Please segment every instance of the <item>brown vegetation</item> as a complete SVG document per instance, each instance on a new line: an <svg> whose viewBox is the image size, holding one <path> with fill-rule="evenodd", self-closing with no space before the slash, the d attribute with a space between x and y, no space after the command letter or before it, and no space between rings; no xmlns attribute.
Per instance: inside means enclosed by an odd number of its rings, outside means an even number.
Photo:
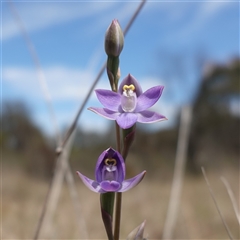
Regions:
<svg viewBox="0 0 240 240"><path fill-rule="evenodd" d="M32 239L34 234L49 184L46 180L33 178L18 169L11 168L3 166L3 185L2 226L2 235L3 239ZM161 239L169 199L171 184L171 176L163 181L160 175L151 180L151 174L147 174L146 177L140 185L123 195L122 231L121 236L123 240L130 231L146 219L146 228L145 232L150 239ZM228 238L218 213L209 194L206 184L203 177L196 178L189 176L185 178L180 211L174 236L177 239L226 239ZM220 179L222 175L227 178L236 196L238 193L238 169L226 168L220 171L214 172L208 172L208 177L216 196L216 199L234 237L239 239L239 226L226 190ZM66 185L64 185L52 227L52 232L50 236L41 235L40 239L82 239L83 234L79 230L77 226L75 214L71 199ZM77 189L80 197L79 201L82 211L82 216L86 223L89 239L107 239L101 218L99 206L99 195L88 190L76 176Z"/></svg>
<svg viewBox="0 0 240 240"><path fill-rule="evenodd" d="M226 190L220 179L222 175L229 181L236 197L238 197L239 171L239 116L230 111L230 103L239 99L239 60L235 60L228 66L217 66L209 74L205 76L194 103L193 118L189 145L187 174L185 178L182 196L182 201L176 229L174 235L176 239L226 239L227 235L208 191L207 186L200 171L202 165L204 166L222 212L234 237L239 239L239 226ZM5 103L1 112L2 123L1 142L2 150L2 235L3 239L24 239L33 237L48 189L50 177L52 176L55 163L54 148L33 123L30 116L29 112L23 104ZM145 169L147 173L146 178L139 186L123 195L122 238L145 219L147 220L146 232L150 239L161 239L170 193L176 151L178 132L178 123L173 128L158 132L150 133L138 128L135 141L130 152L127 162L127 176L130 177ZM103 137L92 133L84 133L78 130L70 157L70 164L73 172L79 170L93 179L96 160L102 151L112 145L114 141L108 132ZM64 186L53 224L51 236L40 236L40 238L64 238L68 239L81 238L82 234L77 227L73 206L66 186ZM101 239L106 237L100 215L99 204L99 196L85 188L80 180L76 178L82 211L82 216L86 222L89 239Z"/></svg>

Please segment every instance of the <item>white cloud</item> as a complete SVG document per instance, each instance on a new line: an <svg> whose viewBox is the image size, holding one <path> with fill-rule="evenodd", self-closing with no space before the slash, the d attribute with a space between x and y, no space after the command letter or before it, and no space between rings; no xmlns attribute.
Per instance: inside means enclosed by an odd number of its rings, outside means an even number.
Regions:
<svg viewBox="0 0 240 240"><path fill-rule="evenodd" d="M222 2L220 2L202 1L204 2L192 2L191 4L187 3L180 3L180 2L173 5L174 9L169 9L169 15L174 24L180 24L178 23L188 16L192 16L189 22L189 20L180 26L178 31L175 31L175 33L170 35L169 38L175 38L176 35L178 39L184 39L185 41L191 36L202 30L203 27L210 21L218 15L220 15L223 10L225 11L227 7L229 7L233 6L231 2L226 1ZM167 42L168 41L168 37L166 37L165 41ZM180 7L178 9L176 6L176 4Z"/></svg>
<svg viewBox="0 0 240 240"><path fill-rule="evenodd" d="M126 22L135 11L140 3L136 2L126 2L110 1L106 2L102 1L97 2L88 1L90 2L15 2L13 6L16 11L11 11L10 4L4 3L4 10L2 20L2 33L1 40L7 40L15 36L20 34L20 30L14 18L18 15L23 23L24 27L28 33L44 29L67 22L78 19L82 21L86 21L83 31L85 35L93 35L98 31L106 28L112 19L117 18L123 24L122 27L125 27Z"/></svg>
<svg viewBox="0 0 240 240"><path fill-rule="evenodd" d="M53 66L43 69L46 79L55 114L60 128L69 126L72 122L83 100L86 96L96 75L90 70L82 70L69 68L61 66ZM11 88L11 93L14 92L18 93L17 100L21 99L28 104L29 104L34 111L32 115L37 124L48 134L53 135L54 128L53 128L49 114L48 109L43 109L39 107L44 100L44 97L39 83L38 82L36 71L32 68L10 67L3 67L3 87L4 97L7 99L14 99L14 95L10 95L5 91L7 90L6 85ZM105 121L99 117L100 119L96 120L98 116L92 113L91 118L90 119L86 110L84 110L81 119L81 126L86 130L95 129L99 132L103 132L106 128ZM92 96L89 100L89 105L87 106L95 105L96 101L96 97L93 93ZM101 83L101 88L108 88L107 83L107 82Z"/></svg>
<svg viewBox="0 0 240 240"><path fill-rule="evenodd" d="M203 2L200 9L199 8L200 15L204 14L205 17L213 17L215 15L220 13L221 11L226 10L227 7L232 5L230 1L213 2L209 1L210 2Z"/></svg>
<svg viewBox="0 0 240 240"><path fill-rule="evenodd" d="M14 4L17 13L20 17L27 31L29 32L46 28L58 24L76 19L82 19L88 17L96 16L97 14L102 13L108 10L114 6L114 2L104 2L97 4L94 2L71 2L67 3L59 2L41 2L19 2ZM2 23L2 40L6 40L19 34L19 29L14 20L14 15L16 18L16 14L12 15L14 11L10 11L9 6L6 2L3 8L7 11L3 12Z"/></svg>
<svg viewBox="0 0 240 240"><path fill-rule="evenodd" d="M49 90L55 108L57 120L60 126L69 126L73 120L82 101L88 92L96 74L91 71L69 68L61 66L54 66L43 69L46 77ZM40 102L44 101L37 78L35 70L31 68L9 67L4 67L3 72L3 92L5 84L10 85L12 89L20 94L24 100L34 106L35 111L33 116L38 125L42 127L47 133L53 131L48 113L47 111L40 109L36 109ZM109 122L93 113L89 113L85 109L80 119L81 126L86 130L95 130L99 132L102 132L108 128ZM154 124L156 128L164 126L165 127L169 126L175 117L175 110L174 106L170 105L161 98L159 102L152 109L164 115L169 119L169 123ZM144 77L138 80L141 84L144 91L153 86L160 85L162 81L157 78L149 77ZM97 102L95 94L93 94L89 101L88 106L101 106L100 102ZM109 85L107 81L101 81L98 87L109 89ZM5 96L7 99L7 93L5 92ZM153 127L149 127L150 130Z"/></svg>
<svg viewBox="0 0 240 240"><path fill-rule="evenodd" d="M150 88L154 86L160 85L164 85L163 83L164 81L159 78L150 76L146 76L146 77L141 78L138 80L141 84L142 90L145 91Z"/></svg>
<svg viewBox="0 0 240 240"><path fill-rule="evenodd" d="M90 83L94 80L94 75L90 72L82 70L78 70L64 67L60 66L52 66L54 67L44 68L43 71L45 75L50 94L54 101L65 100L67 101L72 100L77 100L82 99L88 90L91 85L85 83ZM16 91L22 92L23 96L26 94L33 99L42 99L41 87L38 82L36 70L32 68L10 67L3 67L3 80L9 83ZM33 89L30 92L29 89Z"/></svg>

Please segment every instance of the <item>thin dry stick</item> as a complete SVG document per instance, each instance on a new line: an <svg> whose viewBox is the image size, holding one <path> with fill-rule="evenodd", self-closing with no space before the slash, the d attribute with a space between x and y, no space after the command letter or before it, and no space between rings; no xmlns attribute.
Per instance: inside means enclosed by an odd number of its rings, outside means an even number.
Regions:
<svg viewBox="0 0 240 240"><path fill-rule="evenodd" d="M44 203L40 218L39 219L34 238L34 240L38 239L41 229L44 229L45 225L47 228L46 233L48 234L50 230L51 222L56 209L62 186L63 182L64 175L65 175L68 186L75 210L77 223L78 223L78 229L84 239L88 239L88 234L86 229L86 225L81 213L81 207L79 202L75 184L74 180L68 161L68 157L71 146L67 149L68 143L62 153L57 159L56 166L54 172L54 176L51 181ZM68 152L64 155L65 150Z"/></svg>
<svg viewBox="0 0 240 240"><path fill-rule="evenodd" d="M223 223L228 235L231 240L233 240L232 234L231 233L226 222L225 221L218 205L216 201L214 193L211 187L205 172L204 168L203 167L201 168L206 182L211 196L213 200L218 212Z"/></svg>
<svg viewBox="0 0 240 240"><path fill-rule="evenodd" d="M45 216L43 220L42 227L44 230L45 228L45 234L43 235L48 236L50 233L51 229L51 225L52 219L57 207L58 201L62 187L63 182L65 173L67 169L68 167L69 169L68 163L68 159L72 143L74 138L74 133L69 140L63 152L60 157L59 161L57 163L53 180L51 188L53 189L50 193Z"/></svg>
<svg viewBox="0 0 240 240"><path fill-rule="evenodd" d="M52 105L51 96L49 92L46 79L43 71L37 54L33 44L25 28L21 18L16 9L13 3L9 0L8 2L10 7L10 9L16 21L16 23L19 27L19 29L20 29L29 51L36 68L38 78L40 86L41 86L44 97L46 104L52 123L53 126L55 130L55 137L57 144L60 144L61 140L60 132L57 123L56 117L54 113L53 107Z"/></svg>
<svg viewBox="0 0 240 240"><path fill-rule="evenodd" d="M49 92L45 76L43 71L37 54L33 44L25 28L20 16L17 11L14 5L10 0L9 3L10 9L16 21L16 22L20 29L34 63L36 68L37 72L38 79L40 84L49 113L52 123L53 126L55 130L55 135L56 145L60 145L61 141L61 137L56 118L53 108L52 103L51 96ZM80 224L79 230L84 233L86 234L83 235L87 236L86 232L86 228L84 228L85 224L84 223L84 219L79 216L81 216L80 212L80 207L79 202L77 196L77 192L75 188L72 172L71 172L68 164L66 167L66 178L70 191L71 195L76 211L77 222ZM41 215L39 222L40 223L42 222L44 218L44 214L42 214ZM35 234L36 239L38 235L40 230L38 227ZM43 213L45 212L47 208L47 204L44 204L43 211ZM50 186L48 193L46 194L50 194L50 190L51 188Z"/></svg>
<svg viewBox="0 0 240 240"><path fill-rule="evenodd" d="M76 127L78 120L87 102L96 86L106 67L106 61L101 68L97 76L87 94L74 119L61 145L61 146L58 147L57 152L60 154L66 143L73 131ZM129 21L123 32L125 36L127 36L126 35L133 23L143 6L146 1L147 0L142 0L142 1Z"/></svg>
<svg viewBox="0 0 240 240"><path fill-rule="evenodd" d="M163 239L171 239L174 232L175 227L178 214L179 204L180 206L181 197L182 185L184 176L186 159L186 155L188 144L192 114L192 106L184 106L181 112L180 130L179 131L178 141L174 171L173 181L171 191L169 204L168 209L167 216L163 232Z"/></svg>
<svg viewBox="0 0 240 240"><path fill-rule="evenodd" d="M48 191L47 196L48 201L45 200L43 208L34 237L34 239L38 239L38 237L40 234L40 230L46 226L45 234L48 235L50 231L51 227L51 219L54 211L57 205L58 196L59 196L64 176L64 169L66 168L66 164L65 163L67 160L71 143L71 141L70 140L68 145L67 145L60 158L57 160L55 169L54 170L54 176L51 182L51 184Z"/></svg>
<svg viewBox="0 0 240 240"><path fill-rule="evenodd" d="M239 224L240 226L240 216L236 200L232 190L229 183L228 182L224 177L221 177L221 179L224 184L226 188L232 203L233 208Z"/></svg>
<svg viewBox="0 0 240 240"><path fill-rule="evenodd" d="M90 96L96 85L103 73L105 69L106 65L106 63L104 63L90 89L88 93L78 111L75 118L68 131L61 145L56 150L59 155L58 158L60 157L63 150L69 138L73 132L76 127L78 120ZM34 240L38 239L43 223L47 209L48 209L49 199L52 194L51 193L53 188L53 184L50 184L50 188L48 191L47 197L46 197L44 205L41 216L39 220L38 226L37 229ZM134 21L140 10L139 8L138 8L130 20L126 27L124 31L125 36ZM141 6L143 6L143 3L147 1L144 0L140 5Z"/></svg>
<svg viewBox="0 0 240 240"><path fill-rule="evenodd" d="M79 203L78 199L78 194L76 190L76 187L74 179L69 167L67 167L66 170L66 176L65 176L68 186L69 192L70 190L70 195L73 201L73 206L75 210L75 216L77 220L78 228L78 229L81 234L82 235L78 237L84 239L88 239L88 234L85 220L83 216L84 215L82 215L78 213L82 213L81 205ZM68 164L69 164L67 160L66 162Z"/></svg>
<svg viewBox="0 0 240 240"><path fill-rule="evenodd" d="M62 187L64 177L66 174L66 178L75 210L77 223L78 223L78 231L82 234L82 238L86 239L88 238L88 234L86 229L86 225L81 213L81 208L78 199L76 188L71 170L70 169L68 160L69 154L74 137L74 133L69 140L61 155L58 157L56 165L54 172L54 176L51 181L48 191L37 227L34 238L36 240L39 236L42 229L45 229L45 235L49 235L51 228L51 224L53 216L55 212Z"/></svg>
<svg viewBox="0 0 240 240"><path fill-rule="evenodd" d="M70 126L61 145L57 148L56 152L60 155L67 142L69 138L73 132L76 127L78 120L81 114L84 109L86 104L97 84L105 69L106 65L106 63L104 63L104 64L100 70L90 89L82 104L79 109L77 113L75 118Z"/></svg>

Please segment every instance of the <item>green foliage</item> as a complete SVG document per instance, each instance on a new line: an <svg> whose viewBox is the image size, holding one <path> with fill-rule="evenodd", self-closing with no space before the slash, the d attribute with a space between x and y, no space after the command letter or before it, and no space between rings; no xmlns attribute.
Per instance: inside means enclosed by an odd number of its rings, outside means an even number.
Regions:
<svg viewBox="0 0 240 240"><path fill-rule="evenodd" d="M199 169L199 165L208 162L212 162L213 165L217 166L221 159L237 159L239 148L239 128L240 120L239 116L231 110L231 104L235 101L239 101L239 93L240 59L235 59L229 65L223 66L216 66L202 79L200 88L194 102L193 119L189 147L189 166L192 171ZM233 162L237 165L237 160Z"/></svg>
<svg viewBox="0 0 240 240"><path fill-rule="evenodd" d="M11 164L22 166L30 173L37 176L49 176L52 172L54 161L54 152L52 148L48 145L46 140L41 132L38 127L34 125L32 120L30 116L30 112L26 105L21 102L4 102L1 114L2 125L1 132L2 136L1 143L2 146L4 159L6 159L10 165Z"/></svg>

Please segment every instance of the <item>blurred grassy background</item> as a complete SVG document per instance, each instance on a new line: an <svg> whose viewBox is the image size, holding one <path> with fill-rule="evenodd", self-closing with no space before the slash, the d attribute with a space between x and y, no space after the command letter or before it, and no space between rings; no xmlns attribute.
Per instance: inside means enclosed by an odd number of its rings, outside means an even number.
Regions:
<svg viewBox="0 0 240 240"><path fill-rule="evenodd" d="M222 175L228 180L239 203L239 114L231 109L232 102L239 104L239 81L240 63L238 58L227 65L215 66L203 78L193 104L193 114L187 159L187 168L182 195L182 201L176 230L173 236L177 239L224 239L228 238L223 225L208 191L207 186L201 173L201 166L204 166L222 212L234 237L239 239L239 226L226 190L220 179ZM33 237L41 211L55 164L55 147L52 139L47 138L31 120L31 113L26 105L20 102L4 102L1 113L2 125L1 134L2 160L2 239L29 239ZM146 218L147 222L146 231L150 239L160 239L165 221L173 173L179 125L178 121L173 128L155 132L146 131L141 125L137 125L137 134L127 162L127 177L131 177L143 170L147 170L147 175L143 182L134 189L124 194L123 198L122 233L122 239ZM73 172L79 170L93 179L96 160L103 150L114 144L113 134L114 130L112 124L108 131L101 135L83 132L78 128L70 156L70 164ZM52 236L40 236L44 238L72 239L81 237L75 221L74 211L67 187L64 185L52 228ZM82 209L82 216L85 220L90 240L106 238L100 216L99 205L99 196L91 192L75 177L80 197L79 201Z"/></svg>
<svg viewBox="0 0 240 240"><path fill-rule="evenodd" d="M187 103L192 105L193 114L188 145L186 171L183 184L181 205L173 238L178 239L227 239L228 237L201 173L201 165L205 169L221 211L235 239L240 239L239 226L226 189L219 177L224 176L228 181L239 204L239 144L240 110L239 106L240 94L239 82L240 70L238 25L236 20L239 16L236 3L228 4L227 2L185 3L162 2L156 6L153 0L141 13L127 41L121 60L122 77L130 71L139 79L149 82L153 81L166 86L162 100L161 112L166 113L170 123L174 122L176 109L178 117L174 125L169 124L170 128L154 131L138 123L136 137L127 161L127 178L147 169L147 175L141 184L123 195L123 206L121 238L125 239L129 232L146 219L146 228L145 232L149 239L161 239L166 219L173 177L180 121L180 107ZM3 87L3 99L16 99L1 103L1 136L0 141L2 153L1 184L1 239L33 239L56 164L55 143L53 136L45 136L41 129L46 123L45 105L38 91L31 91L40 87L35 83L36 73L32 64L39 57L50 88L57 120L72 119L69 115L82 100L88 85L105 57L98 54L101 44L97 39L102 39L109 19L117 18L124 25L136 6L131 1L114 4L100 1L99 5L94 1L65 4L61 2L41 2L3 4ZM114 125L112 122L107 132L99 134L78 128L70 153L69 161L72 172L79 171L94 179L94 170L97 158L102 151L110 146L115 146L114 133ZM39 239L83 239L85 235L80 231L79 224L76 220L76 212L67 186L64 183L49 234L41 233ZM99 195L88 190L74 173L82 211L81 216L85 221L89 239L105 239L106 235L102 223L99 206ZM34 56L32 61L25 45ZM95 118L86 119L91 123ZM218 64L213 61L223 62Z"/></svg>
<svg viewBox="0 0 240 240"><path fill-rule="evenodd" d="M43 205L49 184L47 180L34 178L19 169L4 166L3 178L2 239L31 239L34 235L37 224ZM171 186L171 172L169 172L169 177L164 179L161 175L152 179L149 171L142 183L135 188L123 195L123 203L122 226L121 236L123 240L132 229L139 225L143 220L147 220L145 232L150 239L161 239L162 232L166 216ZM228 239L227 235L218 213L211 198L203 177L187 176L184 181L182 200L176 228L174 235L174 239ZM235 195L238 196L239 186L238 187L239 174L238 169L229 167L216 171L207 169L208 178L215 193L217 201L227 223L235 239L239 239L239 227L229 198L226 190L223 184L220 180L220 176L225 176L229 182ZM82 239L83 234L79 232L76 222L75 214L71 199L69 195L69 189L64 185L52 226L52 232L50 236L40 235L40 239ZM106 239L99 208L99 196L87 189L76 176L77 187L80 197L79 201L82 209L82 216L86 223L89 239Z"/></svg>

